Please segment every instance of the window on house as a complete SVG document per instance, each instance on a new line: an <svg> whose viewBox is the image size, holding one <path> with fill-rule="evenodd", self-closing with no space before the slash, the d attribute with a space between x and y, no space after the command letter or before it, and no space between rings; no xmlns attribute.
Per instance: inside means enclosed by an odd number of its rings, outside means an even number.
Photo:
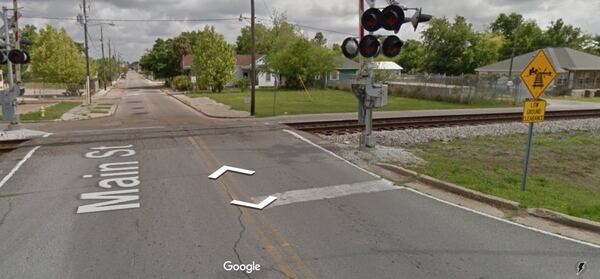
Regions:
<svg viewBox="0 0 600 279"><path fill-rule="evenodd" d="M330 80L335 81L339 80L339 71L333 71L335 72L331 72L330 75Z"/></svg>
<svg viewBox="0 0 600 279"><path fill-rule="evenodd" d="M271 73L267 72L266 74L265 72L265 80L268 82L272 81L271 80Z"/></svg>

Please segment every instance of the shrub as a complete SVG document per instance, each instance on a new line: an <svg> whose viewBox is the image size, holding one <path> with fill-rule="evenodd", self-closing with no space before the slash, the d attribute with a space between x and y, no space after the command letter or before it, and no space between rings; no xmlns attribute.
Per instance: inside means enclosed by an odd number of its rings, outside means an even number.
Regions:
<svg viewBox="0 0 600 279"><path fill-rule="evenodd" d="M173 84L174 88L178 91L187 91L192 89L192 85L191 81L189 77L185 75L179 75L181 76L176 76L173 81Z"/></svg>
<svg viewBox="0 0 600 279"><path fill-rule="evenodd" d="M241 91L242 92L244 92L248 90L250 86L250 80L247 78L242 78L237 81L237 85Z"/></svg>

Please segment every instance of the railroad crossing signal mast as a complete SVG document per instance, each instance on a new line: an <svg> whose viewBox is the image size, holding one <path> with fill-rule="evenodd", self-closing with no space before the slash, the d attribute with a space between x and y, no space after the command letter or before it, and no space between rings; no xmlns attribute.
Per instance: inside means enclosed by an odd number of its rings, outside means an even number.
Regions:
<svg viewBox="0 0 600 279"><path fill-rule="evenodd" d="M366 125L360 140L360 147L372 148L376 146L376 138L372 135L373 109L384 107L388 102L388 85L374 83L374 71L376 67L374 60L381 52L385 57L393 58L399 54L404 43L400 38L394 35L377 35L373 33L382 28L388 31L393 31L396 35L404 23L411 23L416 32L419 23L426 22L432 19L431 15L423 14L421 8L408 8L399 4L396 0L387 0L389 6L381 9L375 7L376 0L365 0L370 8L363 12L364 0L359 0L360 20L359 38L350 37L345 39L341 47L345 58L352 59L360 55L367 59L367 63L361 63L361 68L352 85L352 90L359 102L358 120L360 125ZM415 10L413 17L407 18L404 11ZM369 35L364 35L364 30L368 31Z"/></svg>
<svg viewBox="0 0 600 279"><path fill-rule="evenodd" d="M8 18L8 8L4 7L2 9L2 21L4 25L0 31L0 59L0 64L7 64L9 88L3 88L0 91L0 101L4 118L10 122L10 128L14 128L21 123L17 114L16 115L17 99L18 96L23 96L24 92L25 92L19 81L15 82L15 78L13 70L13 65L20 65L29 63L31 58L27 52L19 50L16 44L20 41L18 32L16 29L18 18L18 13L14 13L14 18Z"/></svg>

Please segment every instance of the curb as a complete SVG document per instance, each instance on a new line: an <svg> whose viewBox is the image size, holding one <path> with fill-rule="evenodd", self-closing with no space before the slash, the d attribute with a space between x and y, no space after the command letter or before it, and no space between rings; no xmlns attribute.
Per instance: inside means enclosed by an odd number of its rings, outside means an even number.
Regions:
<svg viewBox="0 0 600 279"><path fill-rule="evenodd" d="M187 98L188 97L183 94L172 94L167 91L168 90L163 90L164 93L180 102L185 105L198 112L207 117L217 119L252 119L252 117L251 116L247 117L236 117L218 116L212 115L205 112L200 109L197 108L185 101L176 97L177 96L183 96Z"/></svg>
<svg viewBox="0 0 600 279"><path fill-rule="evenodd" d="M464 197L475 200L498 207L506 209L517 210L525 213L531 216L546 219L560 224L585 230L593 232L600 233L600 223L572 216L542 208L525 208L520 203L505 199L489 195L454 184L443 181L394 165L382 163L376 163L377 166L399 174L405 176L413 177L424 184L457 194Z"/></svg>

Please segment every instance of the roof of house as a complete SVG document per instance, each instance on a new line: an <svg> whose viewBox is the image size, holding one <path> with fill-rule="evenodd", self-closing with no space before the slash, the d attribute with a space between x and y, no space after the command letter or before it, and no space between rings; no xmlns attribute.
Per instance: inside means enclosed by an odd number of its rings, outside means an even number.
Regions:
<svg viewBox="0 0 600 279"><path fill-rule="evenodd" d="M403 67L402 67L396 63L391 61L383 61L381 62L376 62L377 69L380 70L403 70Z"/></svg>
<svg viewBox="0 0 600 279"><path fill-rule="evenodd" d="M544 50L550 61L558 73L565 73L569 71L584 70L600 70L600 56L596 56L569 48L545 48ZM539 51L534 51L514 58L513 67L513 72L521 73L537 53ZM503 61L475 69L478 72L508 72L510 67L510 59L508 59Z"/></svg>
<svg viewBox="0 0 600 279"><path fill-rule="evenodd" d="M252 63L252 59L251 55L242 55L238 54L235 56L236 60L236 65L239 66L247 66L251 64ZM264 55L260 54L258 54L257 53L256 58L257 61L261 59Z"/></svg>
<svg viewBox="0 0 600 279"><path fill-rule="evenodd" d="M335 56L334 59L337 65L336 69L339 70L359 70L360 68L359 63L356 62L352 60L346 58L342 56Z"/></svg>

